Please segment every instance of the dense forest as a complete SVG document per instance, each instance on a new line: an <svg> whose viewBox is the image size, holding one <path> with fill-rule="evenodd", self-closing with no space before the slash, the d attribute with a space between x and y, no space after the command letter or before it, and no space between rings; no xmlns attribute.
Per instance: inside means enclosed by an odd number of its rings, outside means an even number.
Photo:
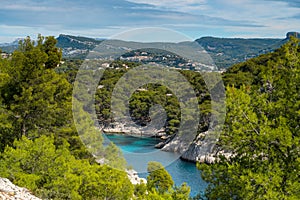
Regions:
<svg viewBox="0 0 300 200"><path fill-rule="evenodd" d="M0 177L7 177L16 184L29 189L37 196L44 199L189 199L190 188L185 184L176 187L171 177L161 164L154 162L149 163L147 183L132 185L125 171L128 168L120 150L112 143L107 146L101 146L97 155L105 158L105 164L98 164L95 157L91 155L81 142L78 132L86 132L98 141L103 141L100 132L90 127L92 123L84 107L73 108L81 121L82 130L76 130L72 115L72 90L77 71L83 62L79 60L66 60L62 62L62 52L56 45L56 38L39 36L37 42L32 41L29 37L19 43L19 48L9 58L0 60ZM209 185L204 196L194 197L199 199L300 199L300 192L299 123L300 119L300 53L299 40L291 37L290 41L274 52L262 55L231 67L222 75L226 86L226 120L217 148L231 152L231 157L220 156L217 162L213 164L197 163L203 178ZM178 100L167 87L157 84L146 84L143 89L134 93L130 100L130 114L139 125L146 125L150 120L148 111L152 104L159 104L163 106L167 113L166 134L176 134L180 121L180 112ZM111 95L115 84L127 71L140 64L116 61L105 71L95 97L98 120L105 125L112 122L110 106ZM202 132L208 128L210 111L210 97L200 73L185 70L180 72L193 85L198 101L202 117L197 131Z"/></svg>
<svg viewBox="0 0 300 200"><path fill-rule="evenodd" d="M167 115L167 121L165 125L167 134L173 134L177 132L181 117L180 106L177 98L168 87L158 84L149 83L143 86L131 96L129 104L129 109L131 116L137 124L144 126L151 121L149 114L149 110L153 105L158 104L162 106L165 110ZM126 63L126 69L122 64L123 62L118 61L111 64L112 68L106 69L100 82L101 88L97 90L95 100L96 100L98 117L100 121L106 125L114 121L111 116L111 96L115 85L120 78L133 67L139 64L131 63ZM210 104L210 96L201 74L193 71L185 70L178 70L192 85L199 102L199 107L201 111L202 120L199 126L199 132L208 129L208 123ZM180 88L182 93L184 94L184 89ZM145 77L139 77L142 79Z"/></svg>
<svg viewBox="0 0 300 200"><path fill-rule="evenodd" d="M300 53L299 40L291 37L291 40L274 52L263 55L233 66L224 75L224 81L228 85L226 93L227 97L226 103L227 109L226 119L223 131L221 134L219 145L228 151L232 152L232 156L228 158L220 155L219 161L211 165L197 164L202 171L202 176L209 184L206 193L208 199L300 199L300 144L300 129L299 125L300 119Z"/></svg>
<svg viewBox="0 0 300 200"><path fill-rule="evenodd" d="M105 164L99 165L91 154L86 150L79 137L72 118L72 81L74 77L71 69L75 70L79 68L71 65L67 73L57 68L61 60L61 52L56 46L56 41L54 37L45 37L39 36L37 42L32 41L29 37L19 43L19 49L14 52L10 58L0 60L0 84L1 96L0 101L1 105L0 136L1 143L0 166L0 177L8 178L18 185L30 189L34 194L43 199L128 199L132 198L139 199L173 199L174 195L178 199L188 199L190 189L185 184L181 186L175 186L171 177L164 182L160 180L168 174L163 168L154 172L149 171L149 184L132 185L125 171L127 167L119 149L112 143L107 146L100 147L101 153L106 159ZM91 123L88 115L82 108L78 108L81 120L87 125L82 129L90 135L101 138L100 132L90 127ZM160 168L159 164L149 162L149 168Z"/></svg>

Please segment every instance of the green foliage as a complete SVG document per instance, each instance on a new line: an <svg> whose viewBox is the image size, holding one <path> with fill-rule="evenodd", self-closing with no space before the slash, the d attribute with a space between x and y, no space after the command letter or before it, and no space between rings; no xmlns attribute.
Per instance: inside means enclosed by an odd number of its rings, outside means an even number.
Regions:
<svg viewBox="0 0 300 200"><path fill-rule="evenodd" d="M223 38L207 37L203 37L196 40L210 55L214 61L216 65L220 68L227 68L234 64L246 61L247 59L255 57L263 53L271 52L287 41L280 39L252 39L230 38Z"/></svg>
<svg viewBox="0 0 300 200"><path fill-rule="evenodd" d="M299 145L300 138L299 131L299 122L300 98L299 94L300 76L300 57L299 40L291 37L291 41L284 45L273 53L265 55L242 64L234 66L228 73L229 74L240 69L244 73L250 73L248 85L239 84L239 89L232 87L227 87L227 112L224 130L222 132L219 145L224 149L232 153L232 157L228 158L221 156L219 161L213 165L200 164L199 167L202 171L203 179L209 183L206 193L207 199L300 199L300 194L299 173L300 169L299 156L300 156Z"/></svg>
<svg viewBox="0 0 300 200"><path fill-rule="evenodd" d="M64 77L64 75L56 73L53 68L60 62L60 51L55 46L55 42L53 37L45 37L39 36L36 44L28 36L24 41L20 41L19 49L15 51L10 59L0 59L0 108L1 112L0 116L1 120L0 127L0 151L2 151L6 145L12 145L15 138L19 139L24 135L30 138L35 138L44 135L48 135L54 132L56 145L61 144L63 139L67 139L71 145L70 149L77 158L91 158L91 156L84 148L79 138L73 123L71 97L72 87ZM53 53L57 54L56 59L51 59L51 65L49 59Z"/></svg>
<svg viewBox="0 0 300 200"><path fill-rule="evenodd" d="M167 115L167 121L165 125L168 134L172 134L176 133L180 124L180 115L181 115L179 102L175 95L165 86L157 84L152 84L150 83L143 86L137 91L132 94L129 101L129 112L137 124L144 125L150 122L149 110L153 105L158 104L162 106L165 110ZM124 62L117 61L110 65L115 68L106 69L99 84L100 86L96 93L95 101L97 105L96 109L98 118L105 126L113 121L110 109L111 105L111 96L117 82L128 70L137 64L124 63L129 67L129 69L123 68ZM201 112L201 123L200 121L199 131L203 131L207 129L209 124L208 120L210 115L211 106L210 101L210 96L203 79L199 73L185 70L186 71L179 71L190 83L194 89L195 93L198 98L199 105ZM186 92L182 87L182 93ZM139 78L138 74L135 78Z"/></svg>
<svg viewBox="0 0 300 200"><path fill-rule="evenodd" d="M56 47L52 37L47 37L45 41L40 35L37 46L29 37L20 42L19 50L13 53L11 60L5 62L1 70L2 70L10 77L6 83L0 85L1 95L3 99L3 103L10 112L12 113L11 120L14 125L14 131L17 137L24 135L30 136L31 132L39 133L44 133L48 131L52 131L54 127L62 126L70 122L71 110L70 98L71 90L71 85L63 78L52 70L54 62L50 54L59 53ZM60 61L60 57L56 56L55 66ZM31 137L36 137L35 135L31 135ZM49 59L51 59L51 65Z"/></svg>
<svg viewBox="0 0 300 200"><path fill-rule="evenodd" d="M69 83L73 84L75 80L78 69L79 69L83 62L83 60L76 59L74 60L63 60L61 64L56 68L55 69L55 70L57 73L62 75L67 79Z"/></svg>
<svg viewBox="0 0 300 200"><path fill-rule="evenodd" d="M81 140L88 149L96 158L100 156L103 156L103 147L102 145L103 139L101 134L100 131L95 129L94 122L88 113L84 111L84 105L82 105L75 97L73 100L73 113L75 117L74 118L74 122L76 126L77 133L80 137Z"/></svg>
<svg viewBox="0 0 300 200"><path fill-rule="evenodd" d="M145 183L141 183L136 185L135 184L134 193L135 197L138 199L142 199L147 193L147 185Z"/></svg>
<svg viewBox="0 0 300 200"><path fill-rule="evenodd" d="M9 119L9 115L10 117L12 113L8 110L7 110L5 105L3 103L3 99L0 95L0 142L0 153L2 149L3 150L6 144L10 144L13 140L14 138L13 134L11 130L13 126L12 122ZM3 73L2 70L6 63L6 61L0 58L0 88L4 85L9 81L10 77L7 73Z"/></svg>
<svg viewBox="0 0 300 200"><path fill-rule="evenodd" d="M184 183L179 187L175 187L174 192L172 194L172 198L175 200L185 200L189 199L190 189L190 187L186 185L188 184Z"/></svg>
<svg viewBox="0 0 300 200"><path fill-rule="evenodd" d="M72 86L65 78L65 74L59 74L54 71L65 72L55 69L60 61L62 52L55 46L57 41L52 37L45 37L39 36L36 44L29 37L20 42L19 49L15 51L10 59L0 59L0 145L0 176L9 178L16 184L27 188L43 199L130 199L133 195L133 187L124 171L126 163L119 149L113 143L104 149L102 145L103 140L100 132L94 128L94 123L82 105L74 98L73 110L76 115L76 123L81 125L75 127L72 117L72 105L71 98ZM109 166L96 164L95 160L104 157ZM76 71L77 67L72 66L66 70ZM81 141L89 146L89 152L84 146ZM74 78L72 73L68 78ZM91 156L91 151L96 159Z"/></svg>
<svg viewBox="0 0 300 200"><path fill-rule="evenodd" d="M23 136L21 140L14 142L14 147L6 147L4 152L1 155L1 169L0 176L9 178L16 184L27 188L31 190L37 195L44 199L129 199L133 193L133 188L125 172L119 171L104 165L102 166L95 164L91 165L87 160L79 160L74 157L69 150L69 145L66 141L59 147L54 146L54 137L41 136L33 141Z"/></svg>
<svg viewBox="0 0 300 200"><path fill-rule="evenodd" d="M163 167L160 163L156 162L150 162L149 161L147 170L149 174L147 178L147 186L149 191L154 190L155 190L160 194L166 193L167 192L171 189L174 184L174 183L171 176L170 175Z"/></svg>
<svg viewBox="0 0 300 200"><path fill-rule="evenodd" d="M105 153L104 158L107 160L107 164L111 167L115 168L116 169L124 170L126 168L127 164L125 158L123 156L122 152L115 144L111 142L105 149Z"/></svg>
<svg viewBox="0 0 300 200"><path fill-rule="evenodd" d="M175 186L171 177L161 164L154 162L149 163L148 170L147 184L141 184L133 187L124 171L126 163L119 149L113 143L103 148L101 135L94 127L85 107L77 102L73 109L81 126L75 128L71 113L71 101L72 83L80 61L68 62L57 68L61 58L61 53L54 38L40 36L36 44L29 37L20 42L19 49L15 51L10 59L0 59L0 176L9 178L16 184L26 187L42 198L49 199L188 199L190 190L185 183L179 187ZM299 97L300 75L300 55L299 40L291 37L291 40L273 53L266 54L234 66L224 73L225 84L235 86L227 87L227 115L224 129L221 135L219 145L234 156L227 158L221 156L218 162L211 165L201 164L203 179L210 183L205 195L210 199L300 199L299 173L300 169L299 142L300 101ZM146 84L144 89L134 93L130 100L130 113L137 122L143 125L149 122L148 109L155 104L163 105L167 113L166 126L169 134L176 133L180 120L180 112L178 100L167 87L156 84ZM116 61L105 71L96 95L97 111L98 118L104 123L111 123L110 100L115 84L128 70L121 61ZM200 74L189 71L180 71L194 87L198 100L202 118L199 131L207 130L211 108L210 97ZM81 140L88 145L92 153L98 158L105 158L106 165L98 165L82 144ZM137 64L125 63L130 68Z"/></svg>
<svg viewBox="0 0 300 200"><path fill-rule="evenodd" d="M170 175L159 162L149 162L148 165L147 170L149 174L147 178L147 185L143 184L137 185L135 189L135 196L137 196L137 199L150 199L148 200L156 199L161 200L159 199L180 200L189 200L190 188L186 183L183 183L180 187L174 186L174 181L173 181L171 176Z"/></svg>
<svg viewBox="0 0 300 200"><path fill-rule="evenodd" d="M45 38L40 35L39 34L38 40L38 44L39 44L41 49L46 53L48 57L46 62L45 64L45 68L47 69L51 69L55 68L59 65L62 58L62 51L57 46L56 48L57 40L52 36L50 36Z"/></svg>

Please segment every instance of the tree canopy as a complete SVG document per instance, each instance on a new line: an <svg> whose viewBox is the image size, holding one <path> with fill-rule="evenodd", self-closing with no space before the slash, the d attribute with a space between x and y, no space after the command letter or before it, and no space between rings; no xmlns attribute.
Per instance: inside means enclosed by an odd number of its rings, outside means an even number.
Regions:
<svg viewBox="0 0 300 200"><path fill-rule="evenodd" d="M44 37L39 35L36 43L28 37L19 43L19 49L15 51L9 59L0 59L0 176L8 178L16 184L29 189L37 196L43 199L165 199L171 199L175 194L182 199L188 199L189 193L189 187L185 185L181 187L177 187L173 190L173 182L169 174L171 193L159 192L153 189L149 190L145 184L134 186L130 181L125 171L127 164L120 149L112 143L107 146L102 145L103 139L100 131L94 128L94 124L84 106L79 103L73 104L73 111L77 116L75 120L81 125L75 128L72 113L72 92L75 74L81 63L76 61L61 65L61 50L56 47L56 41L54 37ZM96 162L100 158L104 158L104 162L100 164ZM89 145L89 151L84 147L83 142ZM111 73L110 79L114 77L118 72ZM129 63L128 65L133 67L137 64ZM115 64L119 66L120 62Z"/></svg>
<svg viewBox="0 0 300 200"><path fill-rule="evenodd" d="M15 184L26 187L43 199L121 199L131 199L133 192L133 187L124 171L114 169L106 165L90 164L88 160L80 159L76 159L69 150L69 144L65 141L56 148L53 136L42 136L33 141L23 136L20 141L15 141L13 147L6 147L4 152L0 154L1 160L1 169L0 176L7 177L12 180Z"/></svg>
<svg viewBox="0 0 300 200"><path fill-rule="evenodd" d="M299 40L292 38L291 41L284 45L273 53L267 54L240 64L236 65L225 74L225 78L229 78L229 82L234 79L233 83L240 83L234 86L227 86L227 111L225 125L221 136L219 145L227 151L231 152L232 156L228 158L221 156L219 161L212 165L200 164L199 167L202 171L202 177L210 184L205 195L210 199L300 199L300 185L299 181L300 175L300 154L299 143L300 139L299 130L300 112L300 98L299 94L300 78L300 55ZM240 77L247 77L247 81L244 83ZM234 75L233 73L240 71Z"/></svg>
<svg viewBox="0 0 300 200"><path fill-rule="evenodd" d="M55 38L39 36L36 43L28 37L19 43L19 48L7 59L0 59L0 176L7 177L15 183L28 188L41 198L50 199L179 199L189 199L190 188L185 184L176 187L170 175L159 163L150 162L148 168L149 174L146 184L132 185L124 170L127 166L120 149L112 143L106 147L98 144L103 141L101 134L93 126L94 121L90 120L84 106L76 103L73 109L77 115L76 123L82 124L76 129L73 121L71 96L75 75L81 61L74 61L61 65L61 50L57 48ZM205 195L209 199L300 199L300 192L300 158L300 134L299 126L300 116L300 53L299 40L292 37L290 41L274 52L262 55L231 67L223 75L226 85L226 106L227 110L225 124L217 147L231 153L230 157L220 156L215 164L198 164L204 180L209 184ZM178 100L167 87L157 84L148 84L143 86L144 89L134 93L131 98L129 107L131 115L139 124L146 124L149 120L149 108L154 104L161 104L167 112L167 133L174 134L180 121L180 112ZM133 63L126 63L127 70L121 61L116 61L105 71L96 95L97 113L98 119L104 123L111 122L110 100L114 85L129 69L138 65ZM205 131L209 126L210 97L200 74L190 71L180 71L194 87L203 117L198 131ZM98 164L94 156L106 158L104 164ZM90 152L85 148L82 142L89 144Z"/></svg>

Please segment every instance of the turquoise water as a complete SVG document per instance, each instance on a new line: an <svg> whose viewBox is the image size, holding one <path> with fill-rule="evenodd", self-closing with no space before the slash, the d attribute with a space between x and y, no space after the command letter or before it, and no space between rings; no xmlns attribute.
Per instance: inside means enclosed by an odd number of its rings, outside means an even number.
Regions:
<svg viewBox="0 0 300 200"><path fill-rule="evenodd" d="M186 162L178 158L180 155L168 152L164 152L160 150L154 148L154 145L160 142L160 139L150 138L142 138L119 134L112 135L106 135L106 139L108 139L116 144L120 148L121 148L129 166L131 166L138 172L140 177L145 178L147 177L147 163L150 161L157 161L163 164L172 177L176 185L179 186L185 181L191 188L191 196L195 196L199 193L203 193L207 185L201 178L200 172L196 167L195 163Z"/></svg>

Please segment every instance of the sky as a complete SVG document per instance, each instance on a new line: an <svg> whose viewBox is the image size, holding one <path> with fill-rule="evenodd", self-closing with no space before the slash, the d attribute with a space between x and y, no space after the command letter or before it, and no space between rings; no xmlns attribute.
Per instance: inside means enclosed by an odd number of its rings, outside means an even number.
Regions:
<svg viewBox="0 0 300 200"><path fill-rule="evenodd" d="M255 38L259 37L270 38L284 38L287 31L300 31L300 0L83 0L0 0L0 43L11 42L17 38L23 38L26 36L36 37L38 33L46 36L51 35L57 36L60 34L66 34L100 38L108 38L116 34L136 28L153 27L162 28L166 28L177 31L184 34L190 38L195 39L205 36Z"/></svg>

